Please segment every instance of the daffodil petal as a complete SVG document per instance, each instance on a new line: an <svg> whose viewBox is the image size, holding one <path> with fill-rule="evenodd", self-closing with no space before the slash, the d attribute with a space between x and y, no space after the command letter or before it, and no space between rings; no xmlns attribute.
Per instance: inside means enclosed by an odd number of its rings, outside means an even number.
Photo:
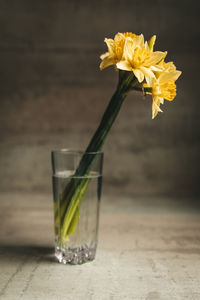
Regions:
<svg viewBox="0 0 200 300"><path fill-rule="evenodd" d="M120 40L125 38L124 37L123 33L119 33L119 32L115 35L114 40L116 42Z"/></svg>
<svg viewBox="0 0 200 300"><path fill-rule="evenodd" d="M158 111L152 102L152 119L153 119L157 116L158 112Z"/></svg>
<svg viewBox="0 0 200 300"><path fill-rule="evenodd" d="M138 35L135 39L134 39L137 46L141 47L142 49L144 46L144 38L143 34Z"/></svg>
<svg viewBox="0 0 200 300"><path fill-rule="evenodd" d="M142 82L144 80L144 76L143 72L139 69L133 69L133 72L135 76L138 80L140 82Z"/></svg>
<svg viewBox="0 0 200 300"><path fill-rule="evenodd" d="M100 70L102 70L111 65L115 63L114 62L113 59L109 57L105 57L100 64Z"/></svg>
<svg viewBox="0 0 200 300"><path fill-rule="evenodd" d="M162 112L162 110L160 108L160 103L162 102L159 100L163 98L159 97L155 96L157 97L153 97L152 106L152 119L153 119L157 116L158 112Z"/></svg>
<svg viewBox="0 0 200 300"><path fill-rule="evenodd" d="M162 110L158 110L157 107L156 107L152 105L152 119L153 119L157 116L158 112L162 112Z"/></svg>
<svg viewBox="0 0 200 300"><path fill-rule="evenodd" d="M154 103L154 108L159 112L163 112L160 108L158 104L156 103Z"/></svg>
<svg viewBox="0 0 200 300"><path fill-rule="evenodd" d="M100 56L101 60L105 59L106 57L110 56L109 52L107 52L105 53Z"/></svg>
<svg viewBox="0 0 200 300"><path fill-rule="evenodd" d="M156 96L161 95L162 91L161 92L161 87L158 82L158 80L155 81L155 79L152 85L152 94Z"/></svg>
<svg viewBox="0 0 200 300"><path fill-rule="evenodd" d="M145 77L146 81L148 85L148 86L152 86L153 78L154 80L155 76L153 72L150 68L148 68L141 66L140 69L143 73Z"/></svg>
<svg viewBox="0 0 200 300"><path fill-rule="evenodd" d="M132 68L129 62L125 60L118 62L116 65L118 69L128 71L132 71Z"/></svg>
<svg viewBox="0 0 200 300"><path fill-rule="evenodd" d="M164 98L160 97L159 96L159 100L161 104L164 104Z"/></svg>
<svg viewBox="0 0 200 300"><path fill-rule="evenodd" d="M109 55L114 55L114 49L115 43L113 39L109 39L105 38L105 40L104 40L107 45L109 53L111 54Z"/></svg>
<svg viewBox="0 0 200 300"><path fill-rule="evenodd" d="M163 65L163 69L166 71L175 71L176 69L176 67L173 62L166 62L168 63L162 62L161 65Z"/></svg>
<svg viewBox="0 0 200 300"><path fill-rule="evenodd" d="M148 51L150 51L149 46L147 40L144 45L144 48Z"/></svg>
<svg viewBox="0 0 200 300"><path fill-rule="evenodd" d="M163 70L163 68L158 65L155 65L150 67L152 71L158 72L162 72Z"/></svg>
<svg viewBox="0 0 200 300"><path fill-rule="evenodd" d="M150 57L146 59L145 64L146 67L158 64L167 54L167 52L163 52L157 51L156 52L152 52Z"/></svg>
<svg viewBox="0 0 200 300"><path fill-rule="evenodd" d="M125 41L124 47L124 51L123 56L125 60L130 61L132 60L132 57L134 53L134 41L132 39L128 38Z"/></svg>
<svg viewBox="0 0 200 300"><path fill-rule="evenodd" d="M154 35L149 39L148 43L149 49L152 53L153 51L154 46L156 39L156 35Z"/></svg>
<svg viewBox="0 0 200 300"><path fill-rule="evenodd" d="M160 76L159 77L159 83L162 84L163 84L169 81L170 80L176 81L178 79L182 72L180 71L178 71L174 70L176 71L166 72L162 72Z"/></svg>

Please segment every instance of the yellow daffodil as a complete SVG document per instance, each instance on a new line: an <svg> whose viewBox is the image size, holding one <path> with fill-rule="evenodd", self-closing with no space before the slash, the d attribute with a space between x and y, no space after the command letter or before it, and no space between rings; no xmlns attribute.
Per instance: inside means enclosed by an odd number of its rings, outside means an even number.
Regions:
<svg viewBox="0 0 200 300"><path fill-rule="evenodd" d="M158 51L154 52L151 52L150 47L148 50L147 45L143 44L137 45L133 39L127 38L125 41L124 47L123 60L120 61L116 64L117 68L123 70L128 71L132 71L140 83L144 81L144 78L149 86L150 85L152 84L152 80L156 78L154 72L152 71L156 71L160 69L159 67L157 70L156 65L166 56L167 52L162 52Z"/></svg>
<svg viewBox="0 0 200 300"><path fill-rule="evenodd" d="M165 70L162 72L160 72L159 76L153 80L152 87L152 100L153 98L152 107L152 119L154 119L158 113L163 111L160 108L160 104L164 104L164 99L171 101L175 98L176 94L176 86L175 82L181 74L181 71L177 71L173 63L166 63L164 64Z"/></svg>
<svg viewBox="0 0 200 300"><path fill-rule="evenodd" d="M173 62L165 62L164 60L168 52L154 51L154 46L156 39L156 35L153 35L148 41L144 41L144 37L143 34L137 35L130 32L125 33L117 33L113 39L104 39L109 51L101 55L101 59L100 70L114 64L117 69L124 71L132 72L137 81L133 89L144 89L143 91L148 94L152 94L153 101L152 106L152 119L159 113L157 112L162 112L159 105L164 103L164 99L171 101L176 97L176 86L175 82L182 72L176 70L176 68Z"/></svg>
<svg viewBox="0 0 200 300"><path fill-rule="evenodd" d="M60 262L74 264L82 263L94 259L94 250L90 256L78 258L75 255L71 256L72 251L77 250L77 246L73 243L77 238L76 234L80 232L77 226L81 226L78 221L81 216L81 206L86 194L87 197L87 190L90 180L89 178L92 171L98 154L102 154L102 148L106 138L113 124L128 93L133 90L152 95L152 119L161 111L160 104L164 104L164 100L172 101L176 95L176 86L175 82L181 74L172 62L165 63L164 59L167 52L154 51L154 47L156 36L152 36L148 41L144 41L144 36L128 32L126 33L117 33L113 39L104 39L109 50L101 56L100 70L112 65L120 70L117 87L107 107L97 128L86 149L82 154L75 170L74 174L78 181L75 185L72 177L67 184L63 186L63 191L59 195L55 195L55 217L56 247L57 250L56 255ZM69 260L66 260L68 249L72 247L71 251ZM71 241L72 234L74 236ZM87 247L91 246L88 243Z"/></svg>
<svg viewBox="0 0 200 300"><path fill-rule="evenodd" d="M141 45L144 43L144 39L143 35L137 35L130 32L125 32L127 33L117 33L114 38L115 39L109 39L105 38L105 40L104 40L107 45L108 49L108 52L105 53L100 56L100 57L102 61L100 65L100 68L101 70L109 66L114 64L115 66L121 59L122 61L123 56L125 40L128 38L135 41L134 43L140 46Z"/></svg>

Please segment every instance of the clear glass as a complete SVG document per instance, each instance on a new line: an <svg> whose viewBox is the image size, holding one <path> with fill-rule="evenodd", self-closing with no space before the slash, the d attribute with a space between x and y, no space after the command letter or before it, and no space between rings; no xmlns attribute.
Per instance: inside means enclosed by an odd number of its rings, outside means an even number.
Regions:
<svg viewBox="0 0 200 300"><path fill-rule="evenodd" d="M103 152L89 152L85 153L78 151L65 149L61 150L52 151L52 176L53 188L54 210L55 244L55 255L60 263L79 264L94 260L96 253L98 238L99 215L102 181ZM87 171L77 172L77 169L82 161L86 167L90 166Z"/></svg>

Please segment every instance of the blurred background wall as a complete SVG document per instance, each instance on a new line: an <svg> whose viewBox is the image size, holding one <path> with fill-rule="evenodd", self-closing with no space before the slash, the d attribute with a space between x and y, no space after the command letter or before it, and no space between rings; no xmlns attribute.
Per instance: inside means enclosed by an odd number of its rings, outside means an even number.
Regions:
<svg viewBox="0 0 200 300"><path fill-rule="evenodd" d="M151 121L151 97L144 98L139 94L129 94L115 123L104 147L105 154L104 167L104 193L147 196L169 195L178 196L199 196L199 191L200 119L199 80L199 6L197 1L149 0L120 0L82 1L50 0L46 1L30 0L0 0L0 192L12 192L51 193L51 179L50 150L57 148L85 148L98 124L108 102L115 89L117 81L117 74L112 67L101 72L99 69L100 55L107 50L104 41L105 37L113 37L116 32L131 31L138 34L143 33L147 40L153 33L157 35L156 50L168 50L168 59L173 61L183 73L177 84L178 95L173 103L166 102L163 107L164 113L160 114L155 120Z"/></svg>

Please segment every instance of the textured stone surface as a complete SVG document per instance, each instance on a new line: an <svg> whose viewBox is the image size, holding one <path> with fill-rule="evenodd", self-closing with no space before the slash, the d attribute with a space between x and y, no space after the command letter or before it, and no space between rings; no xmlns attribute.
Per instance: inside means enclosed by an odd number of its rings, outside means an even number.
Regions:
<svg viewBox="0 0 200 300"><path fill-rule="evenodd" d="M0 211L0 225L1 229L0 236L0 299L45 299L80 299L105 300L109 299L146 300L196 300L200 298L200 220L199 216L200 210L198 202L193 201L191 206L191 199L185 198L181 202L170 198L119 198L103 197L100 222L99 245L96 258L94 262L78 266L61 265L54 261L53 254L53 219L51 195L16 194L1 194Z"/></svg>

